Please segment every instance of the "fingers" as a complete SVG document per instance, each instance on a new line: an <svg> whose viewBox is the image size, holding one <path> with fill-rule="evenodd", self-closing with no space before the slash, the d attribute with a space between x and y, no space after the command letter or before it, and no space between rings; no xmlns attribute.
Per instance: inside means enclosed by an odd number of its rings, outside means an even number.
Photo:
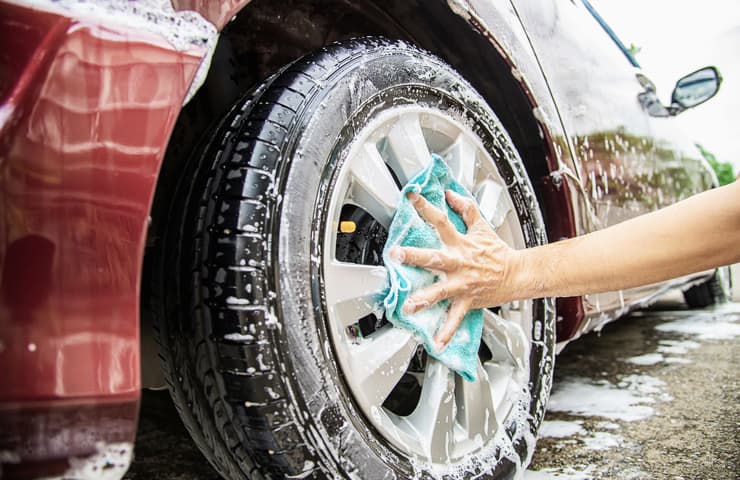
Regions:
<svg viewBox="0 0 740 480"><path fill-rule="evenodd" d="M436 228L443 242L448 243L452 242L457 237L458 232L449 220L446 213L436 207L429 202L422 196L414 192L409 192L407 196L421 217L430 224Z"/></svg>
<svg viewBox="0 0 740 480"><path fill-rule="evenodd" d="M421 290L416 291L412 296L407 297L403 307L403 314L410 315L429 307L443 300L452 296L457 292L451 291L448 282L437 282Z"/></svg>
<svg viewBox="0 0 740 480"><path fill-rule="evenodd" d="M469 309L469 304L465 301L458 300L453 302L448 311L447 319L445 321L438 331L434 338L435 348L439 354L445 349L454 336L464 317Z"/></svg>
<svg viewBox="0 0 740 480"><path fill-rule="evenodd" d="M451 208L460 215L468 228L482 219L479 211L473 199L464 197L448 189L445 193L447 201Z"/></svg>
<svg viewBox="0 0 740 480"><path fill-rule="evenodd" d="M459 268L459 260L440 250L411 247L393 247L389 252L392 258L401 263L413 266L447 272Z"/></svg>

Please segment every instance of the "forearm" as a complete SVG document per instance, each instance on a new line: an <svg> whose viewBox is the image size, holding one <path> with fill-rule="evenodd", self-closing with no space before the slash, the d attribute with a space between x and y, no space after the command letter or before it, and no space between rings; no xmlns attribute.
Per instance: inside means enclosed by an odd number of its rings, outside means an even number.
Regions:
<svg viewBox="0 0 740 480"><path fill-rule="evenodd" d="M571 296L629 288L660 281L740 261L740 181L730 185L702 193L672 206L578 238L515 252L507 276L510 280L508 287L513 299L553 296Z"/></svg>

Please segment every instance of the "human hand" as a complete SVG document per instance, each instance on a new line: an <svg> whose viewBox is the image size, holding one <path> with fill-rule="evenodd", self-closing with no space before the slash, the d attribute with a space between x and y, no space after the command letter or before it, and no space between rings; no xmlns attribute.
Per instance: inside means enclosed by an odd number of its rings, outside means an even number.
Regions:
<svg viewBox="0 0 740 480"><path fill-rule="evenodd" d="M514 296L507 286L507 277L516 252L502 241L480 214L474 201L448 190L445 194L447 202L454 211L460 214L468 229L466 234L460 233L449 220L446 213L436 208L419 194L409 192L408 197L421 217L435 228L447 249L443 250L409 247L393 247L389 253L392 257L402 263L445 273L441 279L432 285L416 292L407 298L402 311L409 315L449 298L450 302L447 318L438 331L434 339L437 349L442 351L452 338L466 313L473 309L496 306L511 300Z"/></svg>

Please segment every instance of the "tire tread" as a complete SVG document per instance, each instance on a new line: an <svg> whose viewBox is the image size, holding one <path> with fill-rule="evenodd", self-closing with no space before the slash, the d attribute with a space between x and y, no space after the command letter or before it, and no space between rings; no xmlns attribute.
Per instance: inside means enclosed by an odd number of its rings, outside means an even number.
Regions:
<svg viewBox="0 0 740 480"><path fill-rule="evenodd" d="M319 466L304 472L305 460L314 456L302 438L296 420L290 412L289 402L273 353L272 334L267 311L273 302L268 293L265 268L269 257L265 236L269 228L269 216L275 205L273 183L281 166L281 153L296 117L336 63L361 54L364 41L358 40L353 48L339 47L322 51L310 59L301 59L273 77L238 104L222 122L213 136L221 139L206 148L196 167L204 180L202 190L205 194L197 200L197 217L193 226L194 256L188 260L192 266L191 287L196 293L189 303L192 325L185 320L179 329L158 328L166 379L184 423L198 445L221 475L227 478L263 478L257 473L279 477L323 478ZM195 183L185 187L190 201L194 201ZM192 336L191 347L182 348L185 335ZM187 365L194 365L195 375L189 374Z"/></svg>

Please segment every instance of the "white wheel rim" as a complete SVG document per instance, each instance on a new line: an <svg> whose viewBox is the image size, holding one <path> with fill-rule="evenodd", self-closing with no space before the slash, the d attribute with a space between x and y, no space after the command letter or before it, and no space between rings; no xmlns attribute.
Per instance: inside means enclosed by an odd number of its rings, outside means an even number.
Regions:
<svg viewBox="0 0 740 480"><path fill-rule="evenodd" d="M332 346L347 385L357 405L381 436L402 452L427 462L444 464L457 461L488 446L499 431L529 381L529 358L533 317L532 301L503 305L497 313L485 310L482 340L493 358L479 363L477 382L470 383L429 357L424 371L411 374L421 385L420 400L410 415L398 415L382 405L404 375L420 343L410 332L386 324L364 339L351 335L349 329L366 315L383 316L382 296L387 287L386 268L339 261L335 255L342 206L350 204L362 208L387 229L400 197L400 190L390 171L404 184L431 160L431 153L436 153L446 160L458 181L474 194L484 215L504 241L516 248L526 247L521 227L504 181L499 174L492 158L470 127L443 112L419 106L401 106L387 110L377 115L357 134L338 172L329 203L322 262L323 270L322 284Z"/></svg>

